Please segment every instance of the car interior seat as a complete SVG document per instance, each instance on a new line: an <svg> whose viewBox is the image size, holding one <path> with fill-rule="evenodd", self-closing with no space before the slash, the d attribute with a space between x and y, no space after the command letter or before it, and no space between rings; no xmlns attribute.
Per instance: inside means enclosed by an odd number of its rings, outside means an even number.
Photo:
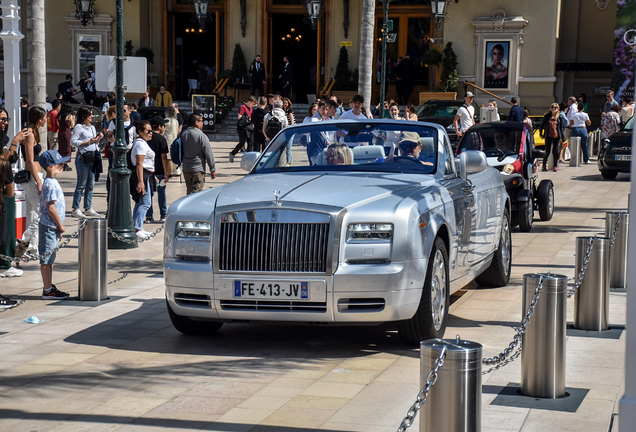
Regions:
<svg viewBox="0 0 636 432"><path fill-rule="evenodd" d="M370 163L374 162L378 159L385 160L385 152L383 146L374 146L358 146L353 149L353 153L354 159L357 164Z"/></svg>

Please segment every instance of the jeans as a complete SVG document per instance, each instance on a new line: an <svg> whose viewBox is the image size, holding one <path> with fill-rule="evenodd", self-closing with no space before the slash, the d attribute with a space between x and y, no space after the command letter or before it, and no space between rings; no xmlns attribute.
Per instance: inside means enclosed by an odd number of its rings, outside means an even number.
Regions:
<svg viewBox="0 0 636 432"><path fill-rule="evenodd" d="M158 207L159 205L160 216L163 217L166 215L167 211L166 186L161 186L157 182ZM152 196L151 199L151 203L146 214L146 218L153 218L153 209ZM156 175L156 177L160 182L165 179L165 175Z"/></svg>
<svg viewBox="0 0 636 432"><path fill-rule="evenodd" d="M583 155L583 159L585 163L589 163L589 158L587 144L587 131L585 127L571 127L572 133L572 137L580 137L581 148Z"/></svg>
<svg viewBox="0 0 636 432"><path fill-rule="evenodd" d="M84 209L87 210L92 208L92 203L93 189L95 180L95 176L92 170L93 166L93 162L87 163L82 162L78 154L75 160L76 171L77 175L77 182L73 197L72 209L79 209L82 196L84 193Z"/></svg>
<svg viewBox="0 0 636 432"><path fill-rule="evenodd" d="M39 236L38 253L41 255L51 252L57 247L60 237L60 233L57 228L53 228L40 223L39 224ZM40 257L40 264L45 265L53 265L56 258L56 252L46 257Z"/></svg>
<svg viewBox="0 0 636 432"><path fill-rule="evenodd" d="M145 187L145 195L141 196L139 200L135 205L133 211L133 218L134 228L137 230L142 230L143 226L144 219L146 216L146 214L151 205L151 199L150 184L148 180Z"/></svg>
<svg viewBox="0 0 636 432"><path fill-rule="evenodd" d="M27 212L26 229L22 236L22 240L27 240L33 248L37 248L38 244L38 228L39 220L41 215L40 211L39 196L36 179L35 181L32 175L30 181L22 184L25 193L26 209ZM39 173L40 178L43 179L42 173Z"/></svg>

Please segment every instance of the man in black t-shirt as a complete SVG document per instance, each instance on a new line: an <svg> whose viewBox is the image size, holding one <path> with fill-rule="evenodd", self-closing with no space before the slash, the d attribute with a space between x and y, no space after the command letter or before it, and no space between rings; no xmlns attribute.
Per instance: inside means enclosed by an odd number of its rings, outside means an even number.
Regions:
<svg viewBox="0 0 636 432"><path fill-rule="evenodd" d="M164 174L168 172L168 145L166 140L163 135L168 119L164 119L158 116L153 116L150 121L153 133L151 138L148 142L149 147L155 152L155 176L158 181L157 186L158 202L160 213L160 218L161 222L165 221L167 211L166 188L166 184L169 179L169 175ZM146 222L154 222L152 199L151 204L146 213Z"/></svg>
<svg viewBox="0 0 636 432"><path fill-rule="evenodd" d="M66 81L58 85L58 91L63 94L62 99L70 103L78 104L79 102L72 97L75 90L73 86L72 81L73 80L72 75L68 74L70 75L66 75Z"/></svg>

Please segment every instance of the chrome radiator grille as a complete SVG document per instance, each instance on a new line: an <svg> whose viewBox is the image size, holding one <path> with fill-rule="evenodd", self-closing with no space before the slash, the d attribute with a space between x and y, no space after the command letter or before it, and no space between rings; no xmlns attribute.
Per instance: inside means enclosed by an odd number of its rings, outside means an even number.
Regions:
<svg viewBox="0 0 636 432"><path fill-rule="evenodd" d="M221 222L219 270L231 271L282 272L321 273L326 273L327 254L329 223L270 223L248 222Z"/></svg>

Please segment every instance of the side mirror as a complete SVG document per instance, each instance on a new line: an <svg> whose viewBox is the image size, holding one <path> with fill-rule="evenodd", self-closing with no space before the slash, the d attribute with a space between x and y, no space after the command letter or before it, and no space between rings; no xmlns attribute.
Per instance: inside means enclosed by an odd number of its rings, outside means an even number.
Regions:
<svg viewBox="0 0 636 432"><path fill-rule="evenodd" d="M532 153L533 160L534 159L542 159L544 158L546 154L544 150L536 149L534 149Z"/></svg>
<svg viewBox="0 0 636 432"><path fill-rule="evenodd" d="M251 171L255 164L258 159L260 158L261 154L260 152L247 152L242 156L240 164L241 168L242 169L246 171Z"/></svg>
<svg viewBox="0 0 636 432"><path fill-rule="evenodd" d="M460 175L462 179L466 180L468 175L480 172L484 170L488 167L487 159L485 153L481 151L473 150L466 150L461 153L459 157L459 169Z"/></svg>

